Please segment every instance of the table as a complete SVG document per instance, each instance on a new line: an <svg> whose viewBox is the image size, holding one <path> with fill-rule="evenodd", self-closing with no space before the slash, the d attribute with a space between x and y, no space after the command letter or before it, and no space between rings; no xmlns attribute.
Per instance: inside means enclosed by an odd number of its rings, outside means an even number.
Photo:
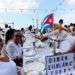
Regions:
<svg viewBox="0 0 75 75"><path fill-rule="evenodd" d="M35 40L31 35L32 34L26 34L26 39L27 37L25 44L24 43L23 54L23 70L24 68L27 64L30 64L30 67L33 67L32 63L36 62L36 63L40 64L44 64L45 67L45 57L48 55L53 55L53 48L49 47L48 43L44 43L44 47L42 48L35 48L34 50L32 42ZM32 70L28 71L27 75L46 75L46 71L45 68L43 69L38 71L34 70L30 71ZM28 56L25 56L27 50L32 51L34 53L36 53L36 55L27 57ZM31 37L30 38L30 36L31 36ZM29 61L29 62L28 63L28 61ZM24 73L25 73L25 72L24 71Z"/></svg>

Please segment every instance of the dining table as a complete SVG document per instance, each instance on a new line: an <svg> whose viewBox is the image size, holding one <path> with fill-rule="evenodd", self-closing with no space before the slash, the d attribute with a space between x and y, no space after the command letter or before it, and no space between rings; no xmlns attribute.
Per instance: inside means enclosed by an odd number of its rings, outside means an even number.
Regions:
<svg viewBox="0 0 75 75"><path fill-rule="evenodd" d="M32 36L32 33L28 32L29 33L25 33L25 36L26 40L23 47L23 74L26 75L46 75L46 64L45 57L49 55L49 56L53 55L53 51L54 53L53 49L54 48L49 46L49 41L42 42L37 39L34 39L36 38ZM33 42L34 43L35 41L35 48L34 46Z"/></svg>

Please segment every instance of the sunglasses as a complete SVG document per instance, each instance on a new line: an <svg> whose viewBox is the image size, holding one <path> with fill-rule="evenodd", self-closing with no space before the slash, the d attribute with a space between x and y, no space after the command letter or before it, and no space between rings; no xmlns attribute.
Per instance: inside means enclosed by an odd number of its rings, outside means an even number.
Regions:
<svg viewBox="0 0 75 75"><path fill-rule="evenodd" d="M21 39L22 37L22 35L15 35L16 38L20 37Z"/></svg>

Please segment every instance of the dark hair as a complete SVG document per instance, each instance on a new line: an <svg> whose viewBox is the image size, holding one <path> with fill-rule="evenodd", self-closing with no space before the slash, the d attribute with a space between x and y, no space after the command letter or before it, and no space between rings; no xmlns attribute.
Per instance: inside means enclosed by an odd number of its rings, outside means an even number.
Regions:
<svg viewBox="0 0 75 75"><path fill-rule="evenodd" d="M15 32L21 32L21 30L15 30Z"/></svg>
<svg viewBox="0 0 75 75"><path fill-rule="evenodd" d="M10 25L9 27L11 29L12 29Z"/></svg>
<svg viewBox="0 0 75 75"><path fill-rule="evenodd" d="M75 24L71 23L70 24L68 27L68 28L72 26L75 27Z"/></svg>
<svg viewBox="0 0 75 75"><path fill-rule="evenodd" d="M14 34L16 30L14 29L9 29L6 33L5 41L6 45L8 41L14 37Z"/></svg>
<svg viewBox="0 0 75 75"><path fill-rule="evenodd" d="M63 19L61 19L60 18L59 23L62 23L63 25Z"/></svg>
<svg viewBox="0 0 75 75"><path fill-rule="evenodd" d="M0 36L0 42L3 42L2 38Z"/></svg>
<svg viewBox="0 0 75 75"><path fill-rule="evenodd" d="M8 24L5 24L5 28L8 28Z"/></svg>
<svg viewBox="0 0 75 75"><path fill-rule="evenodd" d="M68 28L67 24L66 26L65 24L64 27Z"/></svg>
<svg viewBox="0 0 75 75"><path fill-rule="evenodd" d="M31 31L32 27L32 25L30 25L28 29Z"/></svg>
<svg viewBox="0 0 75 75"><path fill-rule="evenodd" d="M24 31L24 28L21 28L21 31Z"/></svg>
<svg viewBox="0 0 75 75"><path fill-rule="evenodd" d="M72 24L73 27L75 27L75 24Z"/></svg>

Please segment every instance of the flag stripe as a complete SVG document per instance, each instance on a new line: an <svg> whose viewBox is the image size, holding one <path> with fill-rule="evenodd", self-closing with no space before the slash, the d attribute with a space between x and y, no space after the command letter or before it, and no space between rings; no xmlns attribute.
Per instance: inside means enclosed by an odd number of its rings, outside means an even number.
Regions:
<svg viewBox="0 0 75 75"><path fill-rule="evenodd" d="M41 33L43 33L45 29L50 28L54 27L53 26L53 13L48 15L44 18L44 19L41 24Z"/></svg>
<svg viewBox="0 0 75 75"><path fill-rule="evenodd" d="M52 28L52 26L48 25L45 24L41 29L41 33L43 33L45 29L50 28Z"/></svg>
<svg viewBox="0 0 75 75"><path fill-rule="evenodd" d="M45 21L46 20L47 20L49 16L50 16L54 14L50 14L46 16L42 22L41 25L44 25Z"/></svg>

